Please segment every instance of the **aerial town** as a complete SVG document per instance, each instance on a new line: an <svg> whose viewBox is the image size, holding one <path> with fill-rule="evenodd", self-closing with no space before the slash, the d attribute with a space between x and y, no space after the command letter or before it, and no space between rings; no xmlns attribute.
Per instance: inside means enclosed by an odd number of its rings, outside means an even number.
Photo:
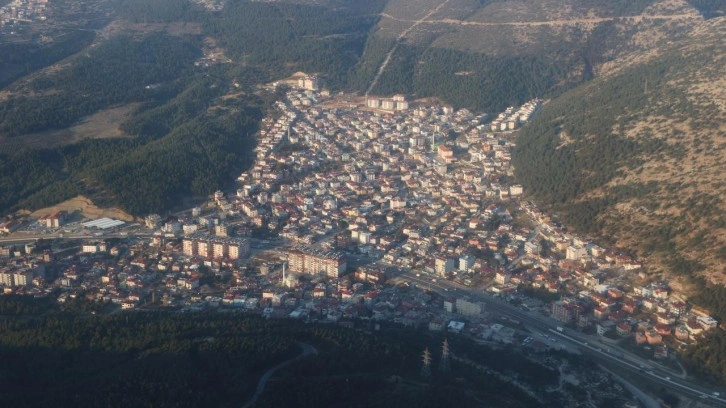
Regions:
<svg viewBox="0 0 726 408"><path fill-rule="evenodd" d="M344 324L352 319L386 320L430 330L461 332L479 339L535 347L558 347L555 339L532 341L514 319L501 319L470 293L484 293L559 322L558 330L577 330L624 344L626 339L653 358L670 361L669 352L690 344L719 323L672 290L666 282L650 280L641 263L626 254L606 249L590 239L569 233L564 226L521 198L523 187L509 182L514 178L509 156L515 143L515 130L536 115L543 101L536 99L492 117L425 101L409 101L402 94L386 98L340 98L322 89L319 78L306 76L297 80L268 85L272 89L285 89L285 98L276 102L274 112L262 121L253 167L239 176L236 192L217 191L205 204L165 218L153 214L136 223L105 218L89 220L61 210L37 219L19 218L0 224L4 242L0 248L0 286L5 294L52 296L62 303L81 297L111 309L170 308L182 311L228 308L270 317Z"/></svg>
<svg viewBox="0 0 726 408"><path fill-rule="evenodd" d="M0 8L0 28L6 25L11 25L22 23L27 23L37 21L45 21L47 17L46 14L46 9L48 0L15 0Z"/></svg>

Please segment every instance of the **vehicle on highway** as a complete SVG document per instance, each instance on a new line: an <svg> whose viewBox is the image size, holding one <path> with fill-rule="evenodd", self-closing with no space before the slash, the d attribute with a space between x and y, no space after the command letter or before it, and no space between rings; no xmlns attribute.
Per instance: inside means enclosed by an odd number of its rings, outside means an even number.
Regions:
<svg viewBox="0 0 726 408"><path fill-rule="evenodd" d="M434 278L430 280L432 281L430 282L432 282L436 283L437 281L438 280Z"/></svg>
<svg viewBox="0 0 726 408"><path fill-rule="evenodd" d="M416 277L420 277L421 275L422 274L418 273L417 272Z"/></svg>

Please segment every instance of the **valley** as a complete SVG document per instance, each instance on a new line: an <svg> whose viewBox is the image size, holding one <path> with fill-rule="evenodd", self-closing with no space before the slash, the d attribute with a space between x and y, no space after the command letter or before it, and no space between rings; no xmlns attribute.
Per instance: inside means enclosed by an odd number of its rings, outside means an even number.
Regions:
<svg viewBox="0 0 726 408"><path fill-rule="evenodd" d="M18 237L56 239L51 246L64 255L76 236L88 241L94 232L78 222L108 215L135 225L97 240L133 249L121 277L108 256L98 256L118 301L130 307L159 303L147 284L177 299L179 307L208 308L220 293L253 299L295 298L295 311L308 301L326 303L311 313L323 320L349 310L355 284L324 278L324 295L316 299L317 282L300 281L300 293L272 293L279 276L265 277L259 258L285 269L299 256L291 244L303 245L315 254L343 250L350 261L343 269L365 286L382 274L413 302L425 295L425 318L416 321L416 305L389 319L396 324L436 324L448 297L476 296L468 287L497 291L517 306L535 299L548 303L542 311L577 331L604 330L633 338L630 347L667 364L676 350L686 370L700 381L723 381L722 356L726 310L726 179L722 167L726 146L726 4L717 0L375 0L205 1L173 0L52 0L0 2L0 23L0 223L6 231L0 257L5 268L16 269L45 255L9 241ZM88 274L80 253L67 259L84 272L79 286L75 269L51 270L50 281L16 278L2 283L6 293L80 296L97 306L112 303L100 276ZM255 245L249 257L193 251L201 243L227 235L227 228ZM404 380L380 384L364 373L357 384L377 383L396 399L422 388L409 360ZM257 404L285 404L281 386L303 396L307 390L284 375ZM74 215L67 233L58 228L43 236L41 225L60 210ZM552 396L543 388L534 393L506 396L506 403L540 404ZM674 372L641 375L660 399ZM126 269L140 255L179 270L139 267L130 281ZM221 292L201 295L192 281L194 262L204 266L203 282ZM370 318L378 309L363 296L385 287L376 283L359 294L361 317ZM270 363L297 355L290 341ZM713 399L706 387L695 387L688 398ZM247 289L228 294L230 278ZM204 245L237 245L222 239ZM294 363L291 372L311 374ZM497 322L472 320L490 328ZM464 258L465 269L450 267ZM334 375L324 381L341 385Z"/></svg>

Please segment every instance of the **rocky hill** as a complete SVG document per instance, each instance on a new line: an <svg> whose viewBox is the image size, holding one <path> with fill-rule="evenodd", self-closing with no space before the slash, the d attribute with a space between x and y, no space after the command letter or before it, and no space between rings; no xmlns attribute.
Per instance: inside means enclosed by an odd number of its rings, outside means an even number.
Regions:
<svg viewBox="0 0 726 408"><path fill-rule="evenodd" d="M649 272L704 277L713 282L726 282L726 276L723 264L726 259L726 199L726 176L723 171L723 161L726 156L726 76L723 71L726 61L726 44L722 41L726 28L726 18L719 17L666 29L667 36L635 36L649 44L645 49L629 53L601 66L600 73L594 80L555 99L546 105L538 119L521 132L515 159L518 176L534 199L561 213L569 225L605 238L618 246L635 249L638 255L647 260Z"/></svg>

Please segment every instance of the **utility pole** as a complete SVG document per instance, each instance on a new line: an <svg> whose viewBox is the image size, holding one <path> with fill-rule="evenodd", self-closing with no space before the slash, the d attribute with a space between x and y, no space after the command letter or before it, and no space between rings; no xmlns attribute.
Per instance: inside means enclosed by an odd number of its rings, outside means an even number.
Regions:
<svg viewBox="0 0 726 408"><path fill-rule="evenodd" d="M442 356L439 368L441 372L446 373L450 372L450 352L449 348L448 339L445 339L442 345Z"/></svg>
<svg viewBox="0 0 726 408"><path fill-rule="evenodd" d="M422 355L423 362L422 360L422 362L421 375L426 378L430 377L431 371L431 364L432 360L430 351L429 351L428 347L426 347Z"/></svg>

